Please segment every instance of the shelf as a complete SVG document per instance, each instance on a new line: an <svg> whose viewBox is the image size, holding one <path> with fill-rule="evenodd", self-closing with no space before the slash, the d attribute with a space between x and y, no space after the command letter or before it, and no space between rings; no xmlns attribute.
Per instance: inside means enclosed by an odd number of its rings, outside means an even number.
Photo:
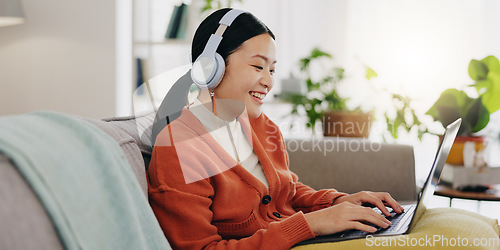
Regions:
<svg viewBox="0 0 500 250"><path fill-rule="evenodd" d="M172 14L175 14L176 5L180 5L180 1L148 0L133 0L132 19L132 34L131 38L132 48L132 62L135 68L132 73L133 89L139 88L137 81L151 81L164 74L183 65L191 65L191 45L194 34L198 24L202 21L200 13L205 2L196 0L190 1L190 4L182 10L181 23L179 23L179 19L175 19L178 26L175 38L166 38L172 19ZM133 105L136 112L153 110L151 103L152 101L148 96L140 95L136 93L133 97ZM153 89L154 98L153 102L158 106L166 94L163 90ZM138 77L139 71L137 67L137 59L140 59L142 76ZM167 79L163 82L169 83L171 80Z"/></svg>

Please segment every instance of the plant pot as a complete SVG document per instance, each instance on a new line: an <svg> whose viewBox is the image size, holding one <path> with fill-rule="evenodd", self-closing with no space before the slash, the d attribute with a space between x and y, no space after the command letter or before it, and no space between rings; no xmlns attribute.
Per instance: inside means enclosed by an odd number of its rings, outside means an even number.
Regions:
<svg viewBox="0 0 500 250"><path fill-rule="evenodd" d="M368 138L371 129L372 115L371 113L354 112L334 111L329 112L325 112L323 119L323 132L324 136L354 137Z"/></svg>
<svg viewBox="0 0 500 250"><path fill-rule="evenodd" d="M474 147L476 152L482 151L485 147L485 141L486 143L485 137L462 136L457 136L451 149L448 157L446 161L446 163L453 165L458 165L463 166L464 164L464 158L463 154L464 148L466 142L472 142L475 144Z"/></svg>

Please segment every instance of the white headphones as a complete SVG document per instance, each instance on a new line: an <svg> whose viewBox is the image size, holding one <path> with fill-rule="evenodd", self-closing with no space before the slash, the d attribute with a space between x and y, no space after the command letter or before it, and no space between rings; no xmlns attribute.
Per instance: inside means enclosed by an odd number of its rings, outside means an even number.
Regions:
<svg viewBox="0 0 500 250"><path fill-rule="evenodd" d="M220 83L225 71L225 63L223 58L216 51L223 37L222 36L225 31L240 14L245 12L241 10L232 9L223 16L219 23L220 25L215 33L211 35L203 51L193 64L191 72L191 78L197 86L203 89L214 89Z"/></svg>

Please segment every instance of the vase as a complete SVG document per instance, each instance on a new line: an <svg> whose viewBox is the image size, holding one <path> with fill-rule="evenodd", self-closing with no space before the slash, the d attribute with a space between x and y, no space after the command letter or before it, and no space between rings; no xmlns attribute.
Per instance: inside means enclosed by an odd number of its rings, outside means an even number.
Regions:
<svg viewBox="0 0 500 250"><path fill-rule="evenodd" d="M446 163L453 165L457 165L462 166L464 165L464 153L463 155L465 144L468 142L473 142L475 151L478 152L482 151L485 147L486 141L485 137L463 136L457 136L451 149L447 159Z"/></svg>
<svg viewBox="0 0 500 250"><path fill-rule="evenodd" d="M372 115L371 113L356 112L336 111L326 111L323 117L323 136L352 137L368 138L371 129Z"/></svg>

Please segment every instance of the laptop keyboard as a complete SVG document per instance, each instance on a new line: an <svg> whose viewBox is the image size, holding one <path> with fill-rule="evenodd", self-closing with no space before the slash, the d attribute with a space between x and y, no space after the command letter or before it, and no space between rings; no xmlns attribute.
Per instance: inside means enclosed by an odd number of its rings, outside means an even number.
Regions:
<svg viewBox="0 0 500 250"><path fill-rule="evenodd" d="M405 210L403 213L399 214L392 210L392 208L387 208L391 214L391 216L384 216L393 224L388 227L384 229L384 228L379 227L370 223L369 225L378 229L375 233L370 233L358 230L348 230L340 236L343 237L351 237L362 236L372 234L376 234L381 232L388 233L398 231L400 228L400 226L405 224L405 222L411 218L414 211L415 205L409 206L404 206ZM372 209L381 215L383 213L377 208Z"/></svg>
<svg viewBox="0 0 500 250"><path fill-rule="evenodd" d="M378 231L393 232L398 230L399 228L398 226L403 224L412 217L414 206L408 206L410 207L406 207L404 212L400 214L398 214L391 209L390 212L391 212L391 216L384 216L393 224L386 228L387 229L377 227ZM382 214L378 208L376 209L378 213Z"/></svg>

